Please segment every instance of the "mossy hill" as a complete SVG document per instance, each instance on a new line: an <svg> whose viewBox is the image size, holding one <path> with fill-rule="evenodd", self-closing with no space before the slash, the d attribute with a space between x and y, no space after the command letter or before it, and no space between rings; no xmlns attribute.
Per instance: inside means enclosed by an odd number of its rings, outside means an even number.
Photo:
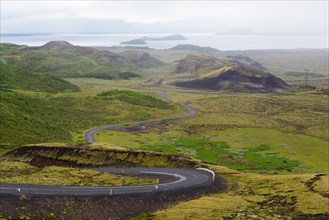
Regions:
<svg viewBox="0 0 329 220"><path fill-rule="evenodd" d="M120 55L126 58L136 65L137 66L141 68L147 68L158 67L163 65L165 64L161 61L155 58L148 53L141 51L131 50L130 50L120 53Z"/></svg>
<svg viewBox="0 0 329 220"><path fill-rule="evenodd" d="M2 90L0 94L1 95L0 112L0 134L1 132L0 141L2 146L14 146L26 144L53 142L73 142L73 135L79 132L83 134L85 130L102 125L120 123L130 121L138 121L161 117L172 114L176 111L176 106L172 105L154 97L131 91L116 91L104 92L97 96L77 96L73 93L68 93L59 95L48 93L35 93L28 91L19 91L15 92ZM84 136L81 141L84 142Z"/></svg>
<svg viewBox="0 0 329 220"><path fill-rule="evenodd" d="M15 64L26 71L41 74L50 74L57 77L91 77L109 79L125 79L139 76L139 68L127 59L114 53L105 50L101 50L89 47L76 46L64 41L52 41L40 47L31 47L8 44L1 44L1 57L5 59L10 64ZM124 73L128 72L133 73L128 75Z"/></svg>
<svg viewBox="0 0 329 220"><path fill-rule="evenodd" d="M225 64L217 58L205 55L196 55L188 54L182 59L177 61L177 63L176 68L171 72L176 74L179 73L183 73L190 72L194 74L200 74L208 72L222 67L226 65Z"/></svg>
<svg viewBox="0 0 329 220"><path fill-rule="evenodd" d="M224 68L213 73L205 77L201 77L193 80L176 82L175 85L177 86L190 88L197 89L216 90L237 92L258 93L262 93L281 92L286 90L289 88L288 84L281 79L269 73L257 71L245 67L239 66L233 66L230 68Z"/></svg>
<svg viewBox="0 0 329 220"><path fill-rule="evenodd" d="M81 128L87 128L103 121L102 117L96 116L89 111L81 109L79 107L76 99L68 97L67 98L61 97L57 98L47 97L35 97L12 92L1 91L1 99L0 118L1 122L0 129L1 136L0 138L1 144L9 146L32 143L49 142L71 141L71 133Z"/></svg>
<svg viewBox="0 0 329 220"><path fill-rule="evenodd" d="M38 91L49 92L77 91L79 91L78 86L72 84L66 81L47 74L35 74L28 72L24 71L16 66L12 65L7 65L1 64L0 69L0 89L18 89Z"/></svg>

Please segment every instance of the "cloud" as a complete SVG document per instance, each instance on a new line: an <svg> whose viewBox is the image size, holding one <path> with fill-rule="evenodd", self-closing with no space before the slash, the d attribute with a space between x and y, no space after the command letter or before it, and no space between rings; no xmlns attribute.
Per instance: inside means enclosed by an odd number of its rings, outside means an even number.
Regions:
<svg viewBox="0 0 329 220"><path fill-rule="evenodd" d="M108 33L175 32L179 33L186 32L223 32L235 29L250 29L258 33L303 34L328 34L328 1L290 1L285 2L265 1L235 1L231 2L225 1L1 1L1 33L12 32L27 32L84 33Z"/></svg>

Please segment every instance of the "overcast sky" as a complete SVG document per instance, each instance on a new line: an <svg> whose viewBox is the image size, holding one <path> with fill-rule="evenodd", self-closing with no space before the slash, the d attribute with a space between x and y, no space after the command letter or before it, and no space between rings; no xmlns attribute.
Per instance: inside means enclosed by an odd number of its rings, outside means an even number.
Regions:
<svg viewBox="0 0 329 220"><path fill-rule="evenodd" d="M211 1L13 1L1 0L1 33L31 33L35 32L68 33L164 33L211 32L215 33L233 31L237 32L241 29L249 29L260 34L294 34L317 35L328 35L328 1Z"/></svg>

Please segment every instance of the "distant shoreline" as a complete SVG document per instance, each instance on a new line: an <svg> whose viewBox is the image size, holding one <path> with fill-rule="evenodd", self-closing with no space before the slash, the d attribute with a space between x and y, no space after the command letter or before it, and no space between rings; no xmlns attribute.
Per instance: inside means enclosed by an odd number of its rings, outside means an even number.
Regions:
<svg viewBox="0 0 329 220"><path fill-rule="evenodd" d="M181 44L197 45L204 47L211 47L222 51L253 50L281 50L304 49L329 49L328 36L275 36L253 35L216 35L216 33L179 33L188 39L186 40L147 41L147 46L151 49L168 49ZM71 42L76 45L86 46L103 47L123 46L121 42L129 41L133 39L139 39L147 36L153 38L160 38L167 35L162 33L152 34L148 33L136 34L102 34L86 34L42 33L1 33L1 43L8 42L20 45L40 46L50 41L56 41L58 40ZM136 44L129 44L132 46L143 46Z"/></svg>

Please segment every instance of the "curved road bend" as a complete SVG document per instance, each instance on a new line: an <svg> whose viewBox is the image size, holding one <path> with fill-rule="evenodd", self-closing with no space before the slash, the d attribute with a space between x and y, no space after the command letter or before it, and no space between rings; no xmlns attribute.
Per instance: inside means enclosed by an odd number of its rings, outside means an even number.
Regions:
<svg viewBox="0 0 329 220"><path fill-rule="evenodd" d="M23 194L46 195L110 195L110 191L112 190L112 195L117 195L139 193L158 192L163 191L191 188L203 185L207 185L212 183L212 176L205 172L191 169L175 168L124 168L124 173L146 173L162 175L173 175L178 177L178 180L172 182L157 184L153 184L137 186L125 186L119 187L107 186L101 187L103 186L59 186L41 185L19 184L0 183L0 194ZM90 168L101 172L118 173L122 173L122 168L102 167L104 168Z"/></svg>
<svg viewBox="0 0 329 220"><path fill-rule="evenodd" d="M173 175L178 177L178 180L167 183L136 186L125 186L121 187L105 186L94 187L90 186L58 186L26 184L20 184L0 183L0 194L25 194L48 195L109 195L111 189L113 195L140 193L164 191L176 189L191 188L203 185L211 184L213 177L208 173L200 170L176 168L124 168L124 173L147 173L163 175ZM158 122L162 119L157 119L153 120L148 120L144 121L110 125L96 128L89 130L85 135L87 142L96 142L93 134L97 131L109 129L115 129L115 126L127 124L133 125L134 124L140 124L150 122ZM188 106L186 103L179 103L182 107L188 111L187 115L179 116L175 119L187 118L197 114L197 111ZM104 168L88 168L101 172L118 173L122 173L122 168L102 167ZM164 91L161 95L165 101L170 102Z"/></svg>
<svg viewBox="0 0 329 220"><path fill-rule="evenodd" d="M116 125L117 126L126 125L135 125L153 122L159 122L163 119L154 119L152 120L148 120L136 122L121 123L119 124L108 125L100 127L94 128L90 130L85 133L85 138L88 143L91 143L96 141L95 136L94 138L94 133L98 131L105 130L115 130ZM182 102L178 104L183 107L187 112L188 110L188 114L186 115L176 117L173 119L180 119L189 117L193 116L197 114L197 111L194 109L190 107L185 103ZM161 96L167 103L171 102L166 95L166 92L162 92L161 95Z"/></svg>

